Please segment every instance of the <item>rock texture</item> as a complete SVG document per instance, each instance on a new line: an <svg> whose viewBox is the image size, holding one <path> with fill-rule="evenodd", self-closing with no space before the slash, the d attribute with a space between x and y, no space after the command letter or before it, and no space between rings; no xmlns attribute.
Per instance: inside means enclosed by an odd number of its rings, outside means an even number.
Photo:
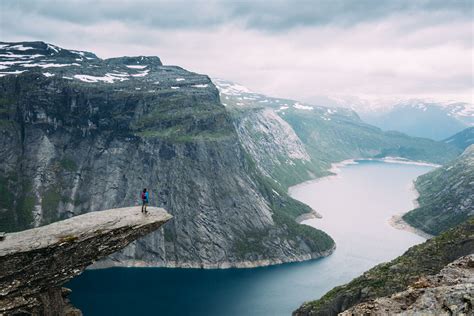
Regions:
<svg viewBox="0 0 474 316"><path fill-rule="evenodd" d="M347 310L340 314L341 316L360 315L471 315L474 313L474 255L470 255L458 259L448 265L435 275L421 278L409 286L407 290L394 294L389 297L377 298L376 300L360 304Z"/></svg>
<svg viewBox="0 0 474 316"><path fill-rule="evenodd" d="M311 211L307 206L291 199L284 190L274 191L272 186L256 168L253 159L243 148L230 115L220 101L218 91L207 76L190 72L175 66L164 66L158 57L123 57L102 60L91 53L68 50L42 42L0 43L0 96L0 230L13 231L42 225L92 211L139 204L141 188L148 187L152 205L165 207L175 218L164 230L153 233L114 255L109 264L196 267L223 267L247 265L252 262L269 264L310 259L329 254L334 247L334 241L324 232L294 223L295 216Z"/></svg>
<svg viewBox="0 0 474 316"><path fill-rule="evenodd" d="M432 235L436 235L447 229L455 226L464 221L468 218L474 216L474 143L466 149L463 154L451 162L418 178L415 183L416 188L419 193L418 204L417 208L405 214L403 218L407 223Z"/></svg>
<svg viewBox="0 0 474 316"><path fill-rule="evenodd" d="M292 314L296 316L309 315L336 315L360 303L369 302L381 297L386 297L405 290L411 284L422 278L437 274L448 264L461 257L474 254L474 217L464 223L439 235L421 244L410 248L406 253L390 262L378 265L353 280L347 284L336 287L317 300L305 303ZM465 293L472 297L472 287L470 291ZM446 310L439 310L440 314Z"/></svg>
<svg viewBox="0 0 474 316"><path fill-rule="evenodd" d="M275 179L285 186L305 180L312 176L311 172L311 159L303 144L289 124L282 119L272 108L263 108L234 113L234 120L239 138L247 152L251 155L260 171L266 176Z"/></svg>
<svg viewBox="0 0 474 316"><path fill-rule="evenodd" d="M61 289L61 285L80 273L95 261L105 257L123 248L138 238L142 237L156 230L173 217L163 209L150 207L147 214L142 214L140 207L130 207L90 213L37 228L15 233L7 234L5 239L0 242L0 314L10 315L23 312L23 315L76 315L81 313L71 307L62 298L68 294L66 289Z"/></svg>

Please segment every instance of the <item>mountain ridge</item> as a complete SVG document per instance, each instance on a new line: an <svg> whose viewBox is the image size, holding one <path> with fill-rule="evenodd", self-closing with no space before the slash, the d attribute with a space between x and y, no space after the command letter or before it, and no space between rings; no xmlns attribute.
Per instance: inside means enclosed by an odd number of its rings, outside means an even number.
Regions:
<svg viewBox="0 0 474 316"><path fill-rule="evenodd" d="M255 168L251 157L243 150L231 118L220 101L218 91L207 76L190 72L176 66L163 66L159 58L129 57L102 60L83 52L70 52L49 43L2 43L0 50L0 64L3 68L0 80L0 142L4 145L0 150L0 213L2 230L13 231L46 224L90 211L139 204L139 192L146 186L150 191L151 204L166 207L175 218L165 228L133 243L110 259L119 262L158 266L228 267L250 262L270 264L306 260L329 254L334 248L334 241L322 231L297 224L294 220L298 215L312 211L309 207L292 199L283 191L274 191Z"/></svg>

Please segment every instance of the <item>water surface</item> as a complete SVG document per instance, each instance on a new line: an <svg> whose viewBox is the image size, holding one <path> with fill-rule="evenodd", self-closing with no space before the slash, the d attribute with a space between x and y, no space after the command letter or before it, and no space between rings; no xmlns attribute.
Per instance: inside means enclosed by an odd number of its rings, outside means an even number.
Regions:
<svg viewBox="0 0 474 316"><path fill-rule="evenodd" d="M294 187L290 191L293 197L308 204L323 215L323 219L312 219L304 223L322 229L331 235L337 243L337 250L329 257L313 261L250 269L207 270L154 268L116 268L101 270L89 270L72 280L67 286L73 290L71 297L73 304L82 310L85 316L94 315L242 315L288 315L305 301L317 298L335 286L345 283L378 263L390 260L401 254L411 246L424 241L423 238L412 233L395 229L387 223L392 215L412 209L416 193L412 189L412 181L418 176L429 171L434 167L427 166L369 161L360 161L356 164L342 167L338 175L307 183Z"/></svg>

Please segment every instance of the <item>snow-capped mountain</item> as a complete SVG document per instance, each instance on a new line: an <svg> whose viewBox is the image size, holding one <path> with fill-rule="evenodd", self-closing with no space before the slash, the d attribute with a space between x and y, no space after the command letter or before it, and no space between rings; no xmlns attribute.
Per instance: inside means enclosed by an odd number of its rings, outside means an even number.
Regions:
<svg viewBox="0 0 474 316"><path fill-rule="evenodd" d="M424 137L439 140L444 139L466 128L474 125L474 104L465 102L446 101L442 102L425 99L411 99L405 100L401 98L377 99L362 98L355 96L330 96L318 97L310 103L281 98L273 98L254 92L240 84L220 79L212 79L221 94L222 103L226 106L247 107L263 106L270 107L277 111L284 111L290 108L305 110L313 110L324 114L325 119L331 120L331 115L338 114L350 115L356 112L363 121L387 131L392 130L402 132L411 136Z"/></svg>
<svg viewBox="0 0 474 316"><path fill-rule="evenodd" d="M363 120L371 124L379 127L385 130L396 130L414 136L425 137L440 140L444 139L466 128L474 125L474 107L472 104L460 102L432 102L420 100L410 100L398 103L386 108L373 109L368 111L359 111L359 114Z"/></svg>
<svg viewBox="0 0 474 316"><path fill-rule="evenodd" d="M304 110L319 114L323 120L330 121L334 116L343 117L348 117L351 119L358 119L356 113L350 109L342 107L324 106L311 104L304 102L289 99L272 97L257 93L240 84L225 80L216 78L212 78L212 80L220 92L222 104L227 107L245 108L258 107L266 107L271 108L277 112L284 112L290 109Z"/></svg>

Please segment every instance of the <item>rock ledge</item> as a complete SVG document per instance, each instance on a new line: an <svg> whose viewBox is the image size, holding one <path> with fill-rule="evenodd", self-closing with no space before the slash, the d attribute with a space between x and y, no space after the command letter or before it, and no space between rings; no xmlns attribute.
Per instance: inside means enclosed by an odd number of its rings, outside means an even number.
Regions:
<svg viewBox="0 0 474 316"><path fill-rule="evenodd" d="M71 309L62 298L68 293L60 286L80 273L95 261L105 257L123 248L133 241L155 230L173 217L163 209L150 207L147 215L141 213L140 207L128 207L88 213L45 226L16 233L7 234L4 240L0 242L0 315L7 315L19 312L35 315L64 315L66 309ZM76 309L76 315L81 313Z"/></svg>

